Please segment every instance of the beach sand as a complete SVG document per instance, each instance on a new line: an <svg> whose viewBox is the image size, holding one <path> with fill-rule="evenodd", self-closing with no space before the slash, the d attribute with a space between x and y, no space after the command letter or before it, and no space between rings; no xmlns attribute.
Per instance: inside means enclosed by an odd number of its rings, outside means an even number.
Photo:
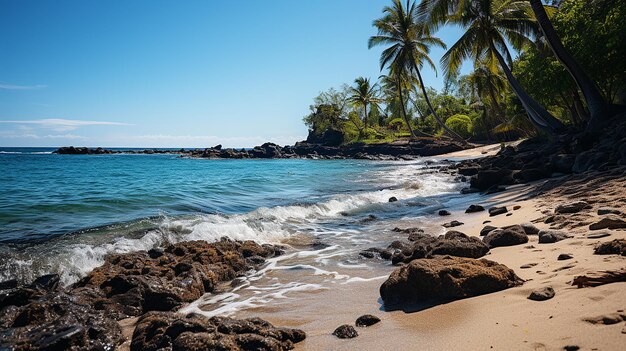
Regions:
<svg viewBox="0 0 626 351"><path fill-rule="evenodd" d="M538 235L530 235L528 244L495 248L484 258L504 264L515 271L517 275L526 281L522 286L491 294L446 303L414 312L384 311L378 290L386 275L369 281L339 284L321 292L296 295L282 304L271 308L258 308L238 313L237 317L259 317L281 326L302 328L307 334L307 340L296 345L296 350L562 350L567 346L576 346L583 350L624 350L626 346L626 322L622 321L614 324L593 323L586 320L602 320L604 316L626 316L626 282L608 284L597 287L579 288L571 285L574 277L594 272L626 269L626 257L615 255L594 255L594 247L602 242L626 238L626 230L605 230L590 232L588 224L598 220L597 208L608 206L626 212L626 179L619 177L597 182L579 177L569 177L556 180L543 181L529 185L511 187L505 192L494 195L480 203L486 208L505 205L511 214L489 217L488 211L470 214L455 212L444 220L432 217L433 221L459 220L465 224L454 229L477 237L486 220L495 227L532 222L541 229L560 228L574 237L552 244L538 244ZM382 322L367 328L356 328L360 335L353 339L339 339L332 335L334 329L343 324L354 324L356 318L364 314L372 314L381 318ZM558 204L585 199L594 207L578 214L566 215L550 225L542 222ZM547 301L537 302L527 298L534 289L551 286L556 292L555 297ZM607 237L596 239L588 238L589 233L609 233ZM573 259L560 261L556 258L563 253L571 254ZM524 269L520 267L529 264L534 266ZM389 265L389 274L396 268ZM538 195L537 189L545 189Z"/></svg>

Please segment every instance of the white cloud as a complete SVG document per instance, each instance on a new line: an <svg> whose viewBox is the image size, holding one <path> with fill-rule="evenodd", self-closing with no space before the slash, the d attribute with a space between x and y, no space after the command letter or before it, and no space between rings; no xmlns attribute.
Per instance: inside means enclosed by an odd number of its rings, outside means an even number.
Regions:
<svg viewBox="0 0 626 351"><path fill-rule="evenodd" d="M52 129L52 130L60 132L71 131L83 126L106 125L128 126L133 124L131 124L116 122L98 121L78 120L56 119L41 119L37 120L8 120L0 121L0 123L3 123L35 125L44 128Z"/></svg>
<svg viewBox="0 0 626 351"><path fill-rule="evenodd" d="M47 87L46 85L34 85L30 86L20 85L8 84L0 83L0 89L9 90L34 90L43 89Z"/></svg>
<svg viewBox="0 0 626 351"><path fill-rule="evenodd" d="M158 145L164 147L209 147L218 144L222 144L226 147L248 147L260 145L266 142L273 142L280 145L288 145L304 139L302 136L278 136L270 137L252 136L230 137L225 137L206 135L174 135L156 134L154 135L143 135L132 137L138 145L147 145L145 146Z"/></svg>

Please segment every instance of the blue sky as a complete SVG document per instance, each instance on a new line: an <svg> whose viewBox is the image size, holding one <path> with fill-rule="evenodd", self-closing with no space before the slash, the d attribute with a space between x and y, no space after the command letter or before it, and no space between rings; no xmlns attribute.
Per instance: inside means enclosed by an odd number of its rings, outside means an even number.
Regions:
<svg viewBox="0 0 626 351"><path fill-rule="evenodd" d="M301 121L314 97L322 90L352 82L358 76L377 78L380 74L378 60L381 49L367 50L367 39L376 32L371 23L390 0L313 0L170 1L145 0L71 1L0 0L0 94L0 146L49 146L206 147L220 143L225 146L248 147L267 141L289 144L306 137L307 130ZM460 35L460 29L444 28L437 34L450 46ZM423 74L428 85L441 89L444 80L425 67ZM437 63L444 51L433 48L432 57Z"/></svg>

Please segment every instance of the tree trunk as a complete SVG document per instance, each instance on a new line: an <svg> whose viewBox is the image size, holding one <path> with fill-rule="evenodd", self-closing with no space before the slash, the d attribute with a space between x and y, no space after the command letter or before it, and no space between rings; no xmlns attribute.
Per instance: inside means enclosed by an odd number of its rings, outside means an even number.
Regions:
<svg viewBox="0 0 626 351"><path fill-rule="evenodd" d="M414 67L418 76L419 82L426 102L430 110L434 117L441 126L452 138L466 144L466 142L464 139L445 125L438 116L432 106L426 91L419 69L416 67Z"/></svg>
<svg viewBox="0 0 626 351"><path fill-rule="evenodd" d="M528 114L532 123L539 129L547 132L553 134L564 128L564 125L541 106L525 92L513 75L508 65L500 53L492 44L491 48L496 56L502 69L505 74L510 85L520 100L524 108Z"/></svg>
<svg viewBox="0 0 626 351"><path fill-rule="evenodd" d="M401 106L401 109L403 116L411 135L411 139L416 137L416 135L413 129L407 116L404 101L402 94L401 79L400 73L397 73L397 85L399 98Z"/></svg>
<svg viewBox="0 0 626 351"><path fill-rule="evenodd" d="M608 119L610 106L602 96L594 81L589 78L580 66L563 45L551 22L548 17L541 0L529 0L538 23L550 47L559 61L563 64L575 81L577 85L582 92L590 112L590 117L588 127L593 130L599 128L602 120Z"/></svg>
<svg viewBox="0 0 626 351"><path fill-rule="evenodd" d="M368 121L367 108L367 103L364 103L364 126L366 130L368 126L367 125Z"/></svg>

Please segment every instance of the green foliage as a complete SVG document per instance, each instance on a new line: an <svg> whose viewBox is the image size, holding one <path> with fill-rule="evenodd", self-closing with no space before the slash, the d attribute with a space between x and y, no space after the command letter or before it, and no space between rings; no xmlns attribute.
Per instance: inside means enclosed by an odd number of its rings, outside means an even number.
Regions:
<svg viewBox="0 0 626 351"><path fill-rule="evenodd" d="M469 138L472 134L473 128L473 124L471 119L467 115L455 114L447 119L445 123L447 127L451 129L461 136L465 138Z"/></svg>

